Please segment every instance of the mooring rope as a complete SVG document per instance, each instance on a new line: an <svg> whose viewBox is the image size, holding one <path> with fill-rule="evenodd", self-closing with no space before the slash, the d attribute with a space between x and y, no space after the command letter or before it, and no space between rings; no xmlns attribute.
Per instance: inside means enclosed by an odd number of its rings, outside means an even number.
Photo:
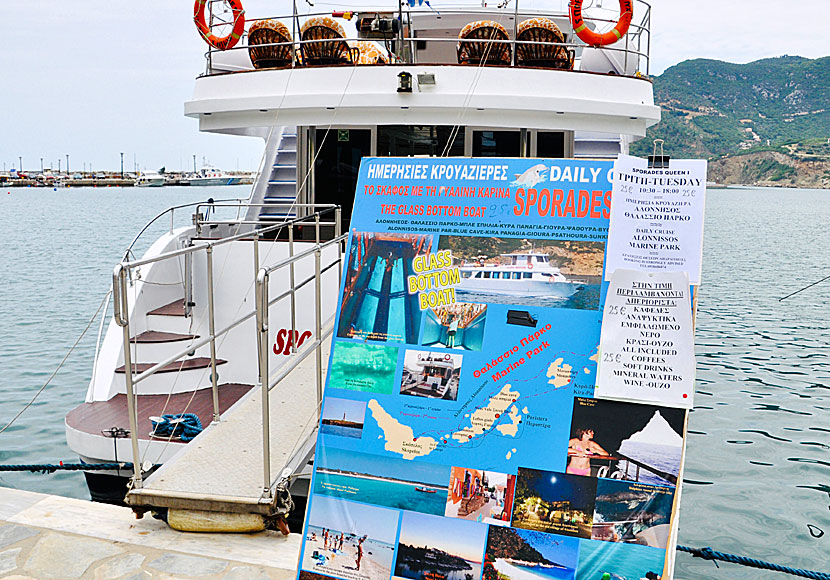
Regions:
<svg viewBox="0 0 830 580"><path fill-rule="evenodd" d="M24 471L45 473L52 473L58 471L86 471L107 470L132 469L133 464L129 462L123 462L117 463L113 462L107 463L65 463L61 461L59 464L22 464L0 465L0 472L20 472Z"/></svg>
<svg viewBox="0 0 830 580"><path fill-rule="evenodd" d="M752 558L719 552L714 550L709 547L699 548L694 548L678 545L676 550L689 553L696 557L714 561L720 560L754 568L764 569L782 572L797 576L819 580L830 580L830 574L826 573L794 568L766 562Z"/></svg>

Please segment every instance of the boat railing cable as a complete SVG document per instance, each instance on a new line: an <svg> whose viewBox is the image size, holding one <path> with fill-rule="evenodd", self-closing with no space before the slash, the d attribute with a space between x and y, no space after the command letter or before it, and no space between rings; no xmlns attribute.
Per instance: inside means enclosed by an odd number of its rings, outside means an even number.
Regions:
<svg viewBox="0 0 830 580"><path fill-rule="evenodd" d="M829 279L830 279L830 275L829 275L819 280L801 288L779 299L779 302L784 300L801 292L821 283Z"/></svg>
<svg viewBox="0 0 830 580"><path fill-rule="evenodd" d="M16 421L36 400L46 388L61 369L66 361L76 348L94 322L100 312L109 301L110 292L108 292L86 325L81 333L67 352L56 368L34 395L6 425L0 429L0 435L11 427Z"/></svg>

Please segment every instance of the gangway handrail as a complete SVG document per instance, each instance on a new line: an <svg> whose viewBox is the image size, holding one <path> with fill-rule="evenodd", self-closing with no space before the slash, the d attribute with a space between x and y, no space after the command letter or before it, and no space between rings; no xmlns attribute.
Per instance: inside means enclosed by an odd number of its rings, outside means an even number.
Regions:
<svg viewBox="0 0 830 580"><path fill-rule="evenodd" d="M298 204L294 207L322 208L312 214L231 236L192 245L141 260L125 260L116 265L113 272L113 321L122 328L125 381L134 470L131 487L142 488L142 465L139 452L135 392L135 386L175 361L203 346L210 345L211 388L213 397L214 421L220 421L219 409L216 340L252 317L257 317L257 339L261 338L259 333L263 316L259 309L265 308L264 320L268 319L268 308L286 297L291 296L292 336L295 332L295 296L297 291L312 280L316 281L316 337L299 359L288 362L294 369L313 349L317 354L317 390L319 399L321 391L321 350L324 338L321 331L321 277L324 272L343 263L343 244L348 235L341 234L341 207L333 204ZM148 264L184 255L188 256L205 249L207 260L208 336L192 343L179 352L133 376L133 364L131 358L131 346L129 304L127 296L127 279L132 269ZM253 238L256 281L263 270L259 263L259 243L261 235L287 227L289 232L289 255L270 267L269 273L286 266L291 270L291 287L271 301L267 299L267 283L264 292L266 298L264 302L257 300L255 310L239 317L219 331L215 327L215 309L213 287L213 248L235 241ZM293 233L294 227L314 224L315 229L315 245L299 253L294 254ZM313 254L315 258L315 274L294 285L294 263ZM338 252L337 259L322 269L320 262L322 250L337 244ZM335 237L325 242L320 242L320 229L322 225L332 225L335 229ZM258 340L259 359L265 351L266 369L269 343L266 335L265 340ZM335 214L332 222L321 222L321 216L330 213ZM270 482L266 482L263 497L272 497ZM265 400L271 382L266 370ZM270 474L270 457L266 456L264 461ZM199 226L201 216L197 211L194 224ZM212 207L216 204L198 202L197 209L204 205ZM292 345L291 352L298 359L296 345ZM263 412L263 421L267 420L267 413ZM262 289L257 287L257 297ZM264 429L269 430L269 425L265 424ZM187 204L180 207L187 207L195 204Z"/></svg>
<svg viewBox="0 0 830 580"><path fill-rule="evenodd" d="M290 288L288 292L291 299L291 337L296 335L295 325L296 291L294 284L294 263L298 260L313 254L315 265L315 330L313 335L316 339L306 349L301 359L296 359L287 365L282 365L273 383L275 385L284 378L303 360L314 350L315 356L315 371L317 398L316 410L318 420L321 408L323 387L322 376L322 344L329 334L328 329L324 337L322 329L322 275L325 271L321 266L322 250L333 244L337 244L338 256L335 263L343 264L342 243L349 234L341 234L340 213L337 209L335 238L323 244L319 243L320 227L318 214L316 218L315 229L318 242L315 246L297 254L293 253L293 225L289 230L289 257L271 266L259 268L256 276L255 297L259 354L258 359L258 379L257 388L261 390L263 439L263 480L262 490L263 496L276 499L274 481L285 482L292 475L286 473L286 465L293 465L292 469L299 469L304 462L297 460L298 455L303 455L309 451L306 442L291 456L276 480L271 478L270 443L270 408L269 395L272 383L269 367L268 335L269 331L269 280L271 274L287 266L290 270ZM297 353L296 341L292 341L292 352ZM342 277L342 266L338 271L338 275Z"/></svg>

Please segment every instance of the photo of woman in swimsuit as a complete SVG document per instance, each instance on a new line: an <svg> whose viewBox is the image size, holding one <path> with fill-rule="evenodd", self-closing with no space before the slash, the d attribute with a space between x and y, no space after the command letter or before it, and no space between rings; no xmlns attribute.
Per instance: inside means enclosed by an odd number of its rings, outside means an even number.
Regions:
<svg viewBox="0 0 830 580"><path fill-rule="evenodd" d="M575 432L576 437L569 440L568 449L568 453L569 461L567 467L566 472L570 474L590 476L591 472L590 457L598 455L606 456L610 454L601 446L593 440L594 434L593 429L587 428L578 428Z"/></svg>

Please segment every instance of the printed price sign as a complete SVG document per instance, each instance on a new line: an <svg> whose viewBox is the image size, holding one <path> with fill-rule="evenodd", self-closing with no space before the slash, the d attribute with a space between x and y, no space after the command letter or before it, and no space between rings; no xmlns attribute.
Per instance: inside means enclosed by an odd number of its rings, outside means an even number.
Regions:
<svg viewBox="0 0 830 580"><path fill-rule="evenodd" d="M672 160L668 168L648 168L646 160L622 155L614 163L614 178L605 275L607 281L616 269L624 268L653 272L687 272L692 286L700 283L706 174L706 160Z"/></svg>
<svg viewBox="0 0 830 580"><path fill-rule="evenodd" d="M688 277L683 272L647 273L631 270L616 270L612 276L605 304L600 343L600 360L595 397L655 402L691 409L693 402L694 376L693 335Z"/></svg>

